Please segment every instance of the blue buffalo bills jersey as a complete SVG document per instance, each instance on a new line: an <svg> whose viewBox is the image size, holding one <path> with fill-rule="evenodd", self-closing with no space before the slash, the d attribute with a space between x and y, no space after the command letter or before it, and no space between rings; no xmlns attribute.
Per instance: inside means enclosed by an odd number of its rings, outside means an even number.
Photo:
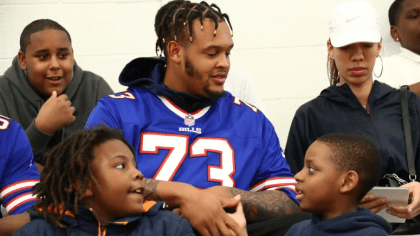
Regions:
<svg viewBox="0 0 420 236"><path fill-rule="evenodd" d="M253 191L276 190L280 189L295 200L296 193L294 187L296 183L285 160L278 138L272 125L265 116L254 107L245 103L228 93L212 105L190 114L175 105L167 98L163 96L158 96L140 87L130 87L128 91L108 96L101 99L89 117L86 128L92 128L97 126L104 125L122 130L125 137L135 148L138 168L147 178L188 183L199 188L207 188L217 185L232 187Z"/></svg>
<svg viewBox="0 0 420 236"><path fill-rule="evenodd" d="M0 195L1 203L10 215L26 212L29 207L35 204L35 197L33 194L32 187L39 182L40 175L33 160L33 153L28 139L25 132L19 124L5 117L0 116Z"/></svg>

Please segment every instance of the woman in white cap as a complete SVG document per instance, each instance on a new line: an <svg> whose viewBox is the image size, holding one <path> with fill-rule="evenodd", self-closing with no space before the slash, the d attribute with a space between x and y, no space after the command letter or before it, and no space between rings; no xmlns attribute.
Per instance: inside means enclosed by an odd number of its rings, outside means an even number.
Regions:
<svg viewBox="0 0 420 236"><path fill-rule="evenodd" d="M382 65L379 59L377 67L374 72L375 61L381 49L381 38L379 31L378 19L375 10L366 1L350 1L338 5L333 11L329 22L328 59L328 64L331 86L323 90L318 97L301 106L296 113L290 129L285 151L287 161L293 173L299 172L304 164L304 155L311 143L317 138L329 133L356 133L369 138L374 142L382 156L382 175L394 173L408 182L404 187L409 187L412 200L411 204L404 206L391 206L387 212L401 218L410 219L420 214L420 183L416 181L411 182L408 169L399 91L373 79L372 73L379 75ZM414 156L417 176L420 176L420 98L415 94L409 91L408 95ZM367 194L363 199L361 206L368 208L375 213L387 207L386 199L377 198Z"/></svg>

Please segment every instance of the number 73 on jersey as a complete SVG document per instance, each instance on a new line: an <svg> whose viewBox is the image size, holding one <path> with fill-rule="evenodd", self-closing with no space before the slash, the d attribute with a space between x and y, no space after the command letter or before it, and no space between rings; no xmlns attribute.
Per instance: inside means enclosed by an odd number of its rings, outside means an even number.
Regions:
<svg viewBox="0 0 420 236"><path fill-rule="evenodd" d="M180 134L171 134L148 132L141 133L140 149L140 153L151 154L158 154L159 150L164 149L170 150L156 172L153 178L158 180L171 181L186 157L189 150L190 154L190 158L207 157L207 152L214 152L220 154L220 166L208 165L208 181L219 182L222 186L235 187L235 180L231 177L235 172L235 154L231 145L227 139L221 138L198 137L190 146L189 143L189 136Z"/></svg>

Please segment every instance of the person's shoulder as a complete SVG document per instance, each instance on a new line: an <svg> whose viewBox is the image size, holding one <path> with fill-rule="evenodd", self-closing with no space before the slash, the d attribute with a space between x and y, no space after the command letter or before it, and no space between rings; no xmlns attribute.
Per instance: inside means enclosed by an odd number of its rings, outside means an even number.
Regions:
<svg viewBox="0 0 420 236"><path fill-rule="evenodd" d="M297 223L293 225L292 226L287 232L285 235L286 236L304 235L310 235L308 226L309 227L311 223L311 220L309 219Z"/></svg>
<svg viewBox="0 0 420 236"><path fill-rule="evenodd" d="M37 218L32 220L26 224L19 230L14 234L13 233L14 236L35 235L64 235L63 229L58 228L43 218Z"/></svg>
<svg viewBox="0 0 420 236"><path fill-rule="evenodd" d="M325 97L318 96L306 102L299 106L299 107L296 111L295 116L300 116L304 115L305 116L311 111L318 111L318 110L323 108L329 100L324 98Z"/></svg>
<svg viewBox="0 0 420 236"><path fill-rule="evenodd" d="M1 131L5 132L8 131L13 132L17 132L17 130L22 129L21 125L15 121L5 116L1 115L0 116L0 133Z"/></svg>
<svg viewBox="0 0 420 236"><path fill-rule="evenodd" d="M111 94L105 97L108 99L110 99L117 103L122 102L136 103L149 101L153 99L157 99L159 98L155 95L140 87L129 87L127 90Z"/></svg>
<svg viewBox="0 0 420 236"><path fill-rule="evenodd" d="M262 114L262 112L256 107L240 99L240 98L233 95L229 92L225 90L225 95L217 101L221 106L222 104L221 109L225 109L226 106L229 109L233 109L232 112L244 112L252 114L254 113L258 114Z"/></svg>
<svg viewBox="0 0 420 236"><path fill-rule="evenodd" d="M82 76L82 83L90 83L94 84L103 83L107 83L103 77L90 71L87 71L83 70L79 67L80 68L80 72Z"/></svg>

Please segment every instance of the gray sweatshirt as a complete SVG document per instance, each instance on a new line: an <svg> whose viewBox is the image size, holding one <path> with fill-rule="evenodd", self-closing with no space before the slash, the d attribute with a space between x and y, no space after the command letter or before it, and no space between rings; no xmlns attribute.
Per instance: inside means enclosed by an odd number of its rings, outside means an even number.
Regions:
<svg viewBox="0 0 420 236"><path fill-rule="evenodd" d="M75 108L75 114L76 120L66 127L52 135L44 133L35 126L34 120L45 100L38 95L32 88L28 82L26 76L20 67L16 56L10 68L7 69L3 76L0 76L0 114L10 118L20 123L25 130L32 147L35 161L43 165L45 164L44 154L65 137L79 129L83 129L90 113L96 105L97 101L102 97L114 93L110 87L102 77L87 71L84 71L75 63L73 70L73 77L70 84L63 93L67 95L72 104Z"/></svg>

